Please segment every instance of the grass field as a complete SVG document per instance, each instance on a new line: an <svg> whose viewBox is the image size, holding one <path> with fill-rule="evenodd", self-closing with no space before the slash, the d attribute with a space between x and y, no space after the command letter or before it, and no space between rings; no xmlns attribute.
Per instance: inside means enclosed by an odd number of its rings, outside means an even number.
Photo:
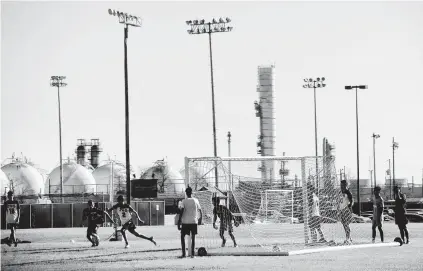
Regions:
<svg viewBox="0 0 423 271"><path fill-rule="evenodd" d="M268 270L340 270L344 271L357 270L423 270L423 223L410 223L409 227L411 243L400 247L383 247L345 250L284 257L267 257L263 256L251 257L222 256L202 257L179 259L180 249L179 233L175 226L163 226L137 227L138 231L147 236L154 236L159 246L155 246L149 242L135 237L129 234L130 248L124 249L124 242L116 242L102 241L99 247L90 248L90 244L85 238L86 228L46 229L26 229L18 230L18 238L33 242L29 244L21 244L17 247L2 245L1 260L1 270L138 270ZM239 228L236 234L240 249L261 249L257 246L253 247L254 239L248 236L248 232ZM205 242L217 247L220 243L218 237L218 232L214 231L199 236L199 246ZM394 223L384 223L385 241L391 241L400 234ZM102 239L108 238L112 232L112 228L99 228L99 234ZM371 234L371 224L355 224L361 232ZM236 250L229 238L226 250ZM8 237L9 231L1 230L1 238Z"/></svg>

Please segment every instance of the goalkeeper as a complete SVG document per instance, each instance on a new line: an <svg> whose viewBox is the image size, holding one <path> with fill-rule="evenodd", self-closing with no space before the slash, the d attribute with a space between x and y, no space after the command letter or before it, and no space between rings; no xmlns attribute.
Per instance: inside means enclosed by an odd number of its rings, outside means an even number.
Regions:
<svg viewBox="0 0 423 271"><path fill-rule="evenodd" d="M234 243L234 247L237 247L237 244L235 238L233 234L233 230L232 219L234 222L235 226L239 226L239 224L235 219L233 215L227 207L219 204L221 200L217 197L213 197L212 200L214 208L213 211L214 218L213 219L213 226L216 230L217 229L216 222L218 216L220 220L220 226L219 228L220 236L222 240L222 247L225 247L226 241L224 234L225 231L228 231L229 235Z"/></svg>

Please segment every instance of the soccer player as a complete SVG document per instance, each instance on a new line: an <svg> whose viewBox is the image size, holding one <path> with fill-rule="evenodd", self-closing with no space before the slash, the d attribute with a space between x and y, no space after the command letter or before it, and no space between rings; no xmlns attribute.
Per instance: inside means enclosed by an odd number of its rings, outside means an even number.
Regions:
<svg viewBox="0 0 423 271"><path fill-rule="evenodd" d="M405 215L406 211L406 197L402 192L401 194L401 189L398 185L394 187L395 210L395 223L398 225L403 243L409 244L409 234L407 228L408 220ZM404 234L406 238L407 239L405 243Z"/></svg>
<svg viewBox="0 0 423 271"><path fill-rule="evenodd" d="M376 232L376 228L377 226L380 234L381 242L384 242L384 236L382 228L383 221L383 217L384 201L380 194L381 189L380 186L376 186L374 189L373 209L372 228L372 242L375 243Z"/></svg>
<svg viewBox="0 0 423 271"><path fill-rule="evenodd" d="M4 202L4 206L6 215L6 222L8 227L10 228L11 232L8 244L8 246L11 246L12 242L14 243L15 247L17 246L16 231L16 229L19 223L20 217L20 206L18 201L14 199L13 195L14 195L12 191L9 191L7 194L8 199Z"/></svg>
<svg viewBox="0 0 423 271"><path fill-rule="evenodd" d="M321 220L319 204L319 199L317 195L316 194L316 190L314 185L309 183L308 187L311 194L310 196L309 194L309 205L311 216L310 223L309 221L310 230L313 242L317 242L317 232L319 233L320 237L319 242L322 243L326 242L324 235L321 229Z"/></svg>
<svg viewBox="0 0 423 271"><path fill-rule="evenodd" d="M234 247L237 247L237 244L235 238L233 234L233 229L232 220L234 221L235 225L238 225L233 215L227 207L219 204L221 200L217 197L213 197L212 200L214 208L213 211L214 218L213 219L213 226L216 230L217 229L216 222L218 216L220 220L219 233L220 231L220 236L222 240L222 245L220 246L224 247L226 243L226 240L224 236L224 232L227 230L234 244Z"/></svg>
<svg viewBox="0 0 423 271"><path fill-rule="evenodd" d="M352 207L354 202L353 199L352 195L347 186L347 181L342 179L341 184L341 201L339 207L339 213L340 219L345 231L346 236L346 240L343 242L346 244L351 244L352 242L350 234L351 230L349 225L352 221Z"/></svg>
<svg viewBox="0 0 423 271"><path fill-rule="evenodd" d="M82 221L88 220L87 233L86 238L92 243L92 247L98 246L100 241L99 237L97 233L98 227L98 225L103 223L104 222L103 215L106 215L110 220L114 222L110 215L104 211L95 206L92 200L88 200L88 205L89 207L84 209L83 212L83 216Z"/></svg>
<svg viewBox="0 0 423 271"><path fill-rule="evenodd" d="M194 258L195 244L195 236L197 233L197 224L201 224L202 218L202 212L200 204L198 199L192 197L192 189L193 188L189 187L185 190L187 198L182 201L182 207L178 222L178 228L181 232L181 240L182 254L181 258L186 258L185 243L185 235L191 235L191 258ZM201 215L198 218L198 212Z"/></svg>
<svg viewBox="0 0 423 271"><path fill-rule="evenodd" d="M109 212L112 210L116 209L120 219L122 226L121 230L120 230L125 241L125 248L129 248L129 244L127 240L126 231L127 230L135 236L149 241L156 245L156 243L153 238L153 236L149 237L139 234L136 230L135 232L136 227L134 223L132 221L132 214L136 215L138 220L142 223L144 223L144 221L140 219L139 215L138 214L129 204L125 203L124 204L123 196L119 195L117 199L118 203L113 206L106 211Z"/></svg>

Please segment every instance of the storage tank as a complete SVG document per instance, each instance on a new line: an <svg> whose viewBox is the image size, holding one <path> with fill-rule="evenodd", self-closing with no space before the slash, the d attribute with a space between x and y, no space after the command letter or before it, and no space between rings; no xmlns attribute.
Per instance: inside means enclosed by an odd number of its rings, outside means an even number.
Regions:
<svg viewBox="0 0 423 271"><path fill-rule="evenodd" d="M74 161L69 160L63 164L63 174L64 194L83 193L96 193L96 183L94 178L90 171L85 167L79 164ZM55 194L59 194L61 189L60 176L60 165L51 171L46 182L45 189L47 193Z"/></svg>
<svg viewBox="0 0 423 271"><path fill-rule="evenodd" d="M95 169L92 174L96 182L97 186L97 193L110 193L109 190L111 183L113 177L113 183L114 189L113 194L116 194L117 191L122 190L126 191L126 171L125 164L115 161L108 161ZM131 171L131 176L133 174Z"/></svg>
<svg viewBox="0 0 423 271"><path fill-rule="evenodd" d="M78 146L76 151L77 157L77 163L81 165L85 165L86 163L86 157L85 159L86 153L86 149L85 145L82 145L82 144Z"/></svg>
<svg viewBox="0 0 423 271"><path fill-rule="evenodd" d="M203 187L215 187L215 169L214 171L215 163L211 162L201 161L203 162L195 162L190 165L189 172L190 184L189 182L190 187L192 187L194 191ZM219 186L218 186L220 190L225 191L229 189L229 174L227 169L222 169L223 165L218 166L219 182ZM188 185L185 181L185 166L179 172L184 180L184 184Z"/></svg>
<svg viewBox="0 0 423 271"><path fill-rule="evenodd" d="M158 193L180 193L185 191L185 185L184 180L181 174L166 163L167 162L157 161L155 165L149 168L141 173L140 179L158 179L157 184L158 182Z"/></svg>
<svg viewBox="0 0 423 271"><path fill-rule="evenodd" d="M15 195L29 195L44 194L44 179L40 172L34 167L26 163L16 160L4 166L1 169L6 175L10 182L10 187L14 192Z"/></svg>
<svg viewBox="0 0 423 271"><path fill-rule="evenodd" d="M99 165L99 158L101 151L100 144L98 139L92 139L91 146L91 151L90 149L91 155L91 165L95 168L97 168Z"/></svg>
<svg viewBox="0 0 423 271"><path fill-rule="evenodd" d="M0 181L1 185L0 189L0 195L4 195L9 191L9 187L10 185L9 180L6 175L1 169L0 171Z"/></svg>

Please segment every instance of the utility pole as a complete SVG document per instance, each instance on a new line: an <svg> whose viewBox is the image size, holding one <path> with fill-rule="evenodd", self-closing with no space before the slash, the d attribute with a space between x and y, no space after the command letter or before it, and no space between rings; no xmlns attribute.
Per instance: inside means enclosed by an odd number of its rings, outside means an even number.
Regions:
<svg viewBox="0 0 423 271"><path fill-rule="evenodd" d="M229 26L225 26L232 21L228 18L224 19L221 18L217 19L213 18L211 22L205 22L205 20L190 20L185 22L191 28L187 32L192 35L197 34L208 34L209 38L209 48L210 66L211 80L212 102L213 131L214 155L214 157L217 157L216 132L215 102L214 85L213 67L212 46L212 34L220 32L229 32L234 28ZM218 174L217 161L215 161L215 186L218 187Z"/></svg>
<svg viewBox="0 0 423 271"><path fill-rule="evenodd" d="M125 139L126 161L126 184L127 204L130 204L131 198L131 193L130 170L130 162L129 125L129 106L128 75L127 54L128 26L141 27L141 20L139 17L118 11L108 9L109 15L117 16L119 20L119 23L124 24L124 67L125 89Z"/></svg>
<svg viewBox="0 0 423 271"><path fill-rule="evenodd" d="M233 180L231 170L231 161L228 161L229 178L229 182L228 191L230 187L231 188L233 192ZM228 139L228 157L231 157L231 133L229 130L227 135Z"/></svg>
<svg viewBox="0 0 423 271"><path fill-rule="evenodd" d="M64 87L68 84L63 81L67 78L64 76L51 76L50 83L51 87L57 87L58 101L58 108L59 128L59 138L60 166L60 187L61 185L60 194L62 203L64 203L64 198L63 196L64 192L63 173L62 152L62 143L61 118L61 114L60 93L60 87Z"/></svg>
<svg viewBox="0 0 423 271"><path fill-rule="evenodd" d="M400 145L396 142L395 141L393 136L392 143L393 159L392 170L393 168L393 186L397 185L396 184L395 173L395 148L396 150L399 146Z"/></svg>
<svg viewBox="0 0 423 271"><path fill-rule="evenodd" d="M373 139L373 159L374 164L373 168L374 176L374 186L375 188L377 184L376 173L376 163L375 146L375 142L377 138L380 138L380 135L378 134L373 133L372 137Z"/></svg>
<svg viewBox="0 0 423 271"><path fill-rule="evenodd" d="M358 209L358 215L361 216L361 211L360 192L360 180L359 161L359 133L358 114L358 89L366 89L369 87L366 85L359 85L355 86L345 86L345 89L348 90L355 89L356 103L356 134L357 154L357 189Z"/></svg>

